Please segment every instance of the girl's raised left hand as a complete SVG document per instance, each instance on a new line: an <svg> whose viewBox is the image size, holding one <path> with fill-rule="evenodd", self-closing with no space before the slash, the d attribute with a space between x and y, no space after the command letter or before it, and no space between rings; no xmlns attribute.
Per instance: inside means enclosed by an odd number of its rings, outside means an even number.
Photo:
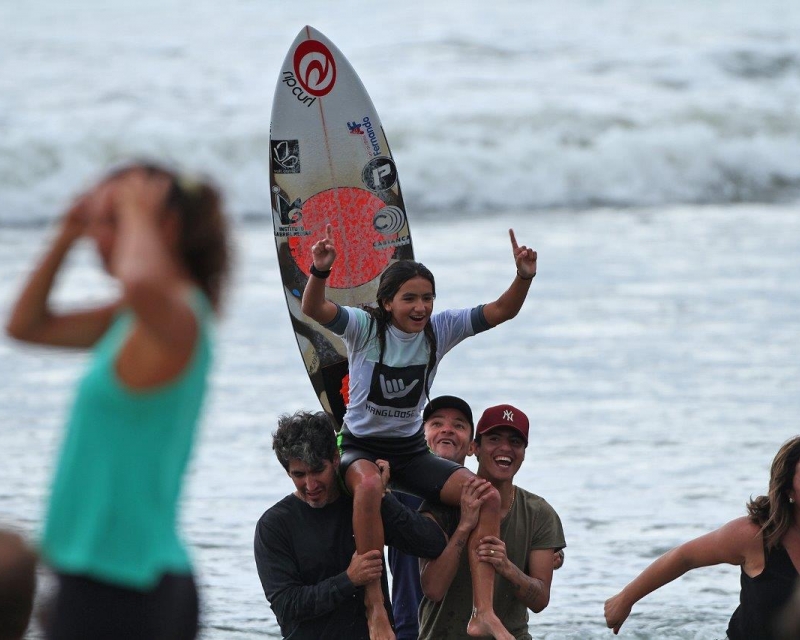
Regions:
<svg viewBox="0 0 800 640"><path fill-rule="evenodd" d="M522 279L529 280L533 278L536 274L537 266L537 253L534 249L529 248L524 245L520 247L517 243L513 229L509 229L509 233L514 257L516 264L518 274Z"/></svg>

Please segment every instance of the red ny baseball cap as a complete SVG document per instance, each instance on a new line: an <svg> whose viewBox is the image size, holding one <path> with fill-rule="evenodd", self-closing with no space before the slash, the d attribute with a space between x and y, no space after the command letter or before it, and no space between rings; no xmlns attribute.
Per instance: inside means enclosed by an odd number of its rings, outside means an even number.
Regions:
<svg viewBox="0 0 800 640"><path fill-rule="evenodd" d="M486 409L479 420L476 429L476 438L498 427L508 427L513 429L518 432L525 442L526 447L528 443L529 425L529 420L525 413L513 406L508 404L501 404Z"/></svg>

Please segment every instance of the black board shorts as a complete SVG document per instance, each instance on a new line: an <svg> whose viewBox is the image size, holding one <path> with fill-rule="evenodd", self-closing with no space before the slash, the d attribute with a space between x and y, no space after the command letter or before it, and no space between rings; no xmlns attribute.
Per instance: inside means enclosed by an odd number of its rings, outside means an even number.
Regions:
<svg viewBox="0 0 800 640"><path fill-rule="evenodd" d="M390 467L391 488L412 494L427 500L440 502L440 493L444 485L453 473L465 467L456 463L437 456L429 450L422 427L415 435L402 437L358 437L352 434L344 424L338 440L341 459L339 471L343 480L350 465L357 460L366 459L374 462L379 459L388 460Z"/></svg>
<svg viewBox="0 0 800 640"><path fill-rule="evenodd" d="M45 614L46 639L52 640L194 640L198 631L199 607L197 589L192 575L165 574L153 589L146 591L124 588L83 576L58 573L58 590L54 601Z"/></svg>

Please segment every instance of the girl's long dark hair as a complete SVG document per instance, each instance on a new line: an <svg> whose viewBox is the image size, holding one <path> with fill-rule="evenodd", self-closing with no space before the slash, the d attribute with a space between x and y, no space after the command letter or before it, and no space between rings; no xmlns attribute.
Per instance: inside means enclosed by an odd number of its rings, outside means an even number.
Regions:
<svg viewBox="0 0 800 640"><path fill-rule="evenodd" d="M771 469L768 495L751 499L747 506L748 516L751 521L760 526L765 545L769 549L776 547L794 522L794 505L789 502L789 493L792 489L797 465L800 460L800 435L786 442L777 453L773 461ZM794 499L800 499L799 495Z"/></svg>
<svg viewBox="0 0 800 640"><path fill-rule="evenodd" d="M422 264L411 260L401 260L390 265L381 275L376 296L377 308L367 308L371 316L369 335L371 335L373 326L379 342L380 351L379 358L379 367L383 363L386 341L386 332L391 320L391 314L384 307L384 303L391 301L404 283L415 277L422 277L430 282L434 298L436 294L434 277L430 270ZM429 399L431 373L436 364L437 358L437 342L430 320L425 326L424 330L429 352L425 375L425 395Z"/></svg>

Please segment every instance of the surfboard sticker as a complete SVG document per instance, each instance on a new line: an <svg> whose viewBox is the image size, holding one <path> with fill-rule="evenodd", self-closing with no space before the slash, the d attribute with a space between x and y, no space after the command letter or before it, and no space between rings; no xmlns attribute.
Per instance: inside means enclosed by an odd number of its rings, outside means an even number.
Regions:
<svg viewBox="0 0 800 640"><path fill-rule="evenodd" d="M270 170L273 223L281 279L295 335L311 383L323 407L340 427L347 403L347 353L342 339L302 314L299 303L309 276L312 245L324 236L326 224L332 225L338 256L327 284L327 297L340 304L352 306L374 305L380 273L393 261L413 258L412 240L395 163L379 117L355 70L335 45L322 34L308 25L296 36L281 67L273 101L270 134Z"/></svg>

